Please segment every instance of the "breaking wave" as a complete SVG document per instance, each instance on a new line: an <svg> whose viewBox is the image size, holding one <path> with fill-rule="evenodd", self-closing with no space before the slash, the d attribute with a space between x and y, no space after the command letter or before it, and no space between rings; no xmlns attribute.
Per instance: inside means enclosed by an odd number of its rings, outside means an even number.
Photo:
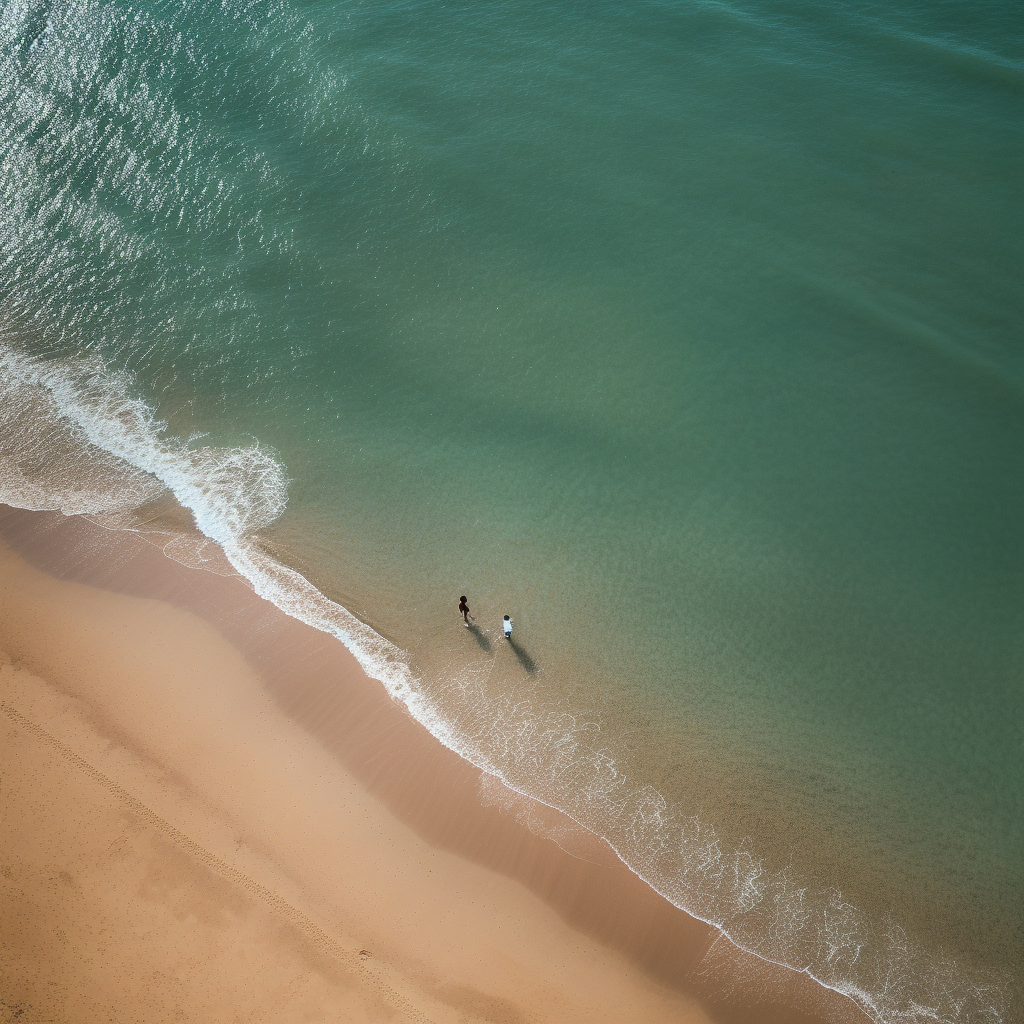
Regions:
<svg viewBox="0 0 1024 1024"><path fill-rule="evenodd" d="M97 514L128 512L168 491L192 515L199 531L219 547L233 569L282 611L341 640L363 668L442 743L517 793L558 809L607 842L625 864L677 907L719 929L735 946L771 964L805 973L824 987L848 997L878 1024L1002 1022L1008 1012L1000 983L968 978L956 963L917 950L894 922L871 923L835 890L817 890L786 872L769 872L750 849L726 850L711 825L671 805L650 786L636 785L620 773L611 754L597 745L598 728L570 714L488 692L485 669L466 667L452 681L460 697L453 711L443 713L431 702L399 649L261 548L257 535L287 507L288 479L276 454L257 444L229 449L171 436L146 403L133 396L130 377L108 371L98 359L39 359L0 343L0 501L17 507ZM487 802L509 802L485 783ZM515 812L529 820L531 811L520 806Z"/></svg>

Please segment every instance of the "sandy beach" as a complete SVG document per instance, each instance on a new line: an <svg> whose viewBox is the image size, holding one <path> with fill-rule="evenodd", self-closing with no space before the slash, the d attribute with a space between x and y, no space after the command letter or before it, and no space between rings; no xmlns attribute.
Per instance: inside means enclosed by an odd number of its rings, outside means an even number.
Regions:
<svg viewBox="0 0 1024 1024"><path fill-rule="evenodd" d="M341 644L281 614L238 579L180 565L140 535L106 530L85 520L2 508L0 535L0 1021L272 1021L605 1022L863 1021L853 1004L798 975L741 956L712 929L675 909L617 862L610 850L567 820L481 781L479 771L446 750L366 677Z"/></svg>

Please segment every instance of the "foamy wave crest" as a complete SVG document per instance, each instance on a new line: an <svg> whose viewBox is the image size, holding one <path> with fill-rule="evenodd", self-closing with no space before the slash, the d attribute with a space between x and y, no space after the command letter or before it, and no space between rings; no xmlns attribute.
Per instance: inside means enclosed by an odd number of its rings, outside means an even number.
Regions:
<svg viewBox="0 0 1024 1024"><path fill-rule="evenodd" d="M89 442L84 429L72 419L60 414L55 396L44 383L43 375L25 358L0 347L0 501L19 508L60 510L66 514L120 512L135 508L158 495L165 488L155 477Z"/></svg>
<svg viewBox="0 0 1024 1024"><path fill-rule="evenodd" d="M258 594L299 620L338 637L357 656L363 668L415 713L426 714L426 706L400 650L340 606L326 598L301 575L261 551L255 533L278 519L287 503L287 477L273 454L256 444L243 448L221 448L173 438L144 401L132 396L128 376L108 372L97 358L39 359L0 344L0 395L4 400L4 418L0 420L0 500L19 507L59 509L67 513L120 511L135 508L167 488L192 515L197 528L221 548L236 571L249 580ZM61 458L62 445L70 454Z"/></svg>
<svg viewBox="0 0 1024 1024"><path fill-rule="evenodd" d="M233 568L251 583L257 593L288 614L339 639L377 680L444 744L516 793L556 809L604 840L627 866L679 908L717 927L737 947L771 964L805 973L824 987L846 996L878 1024L957 1024L1004 1021L1007 1013L1002 985L968 978L957 964L916 950L896 924L870 922L836 892L817 890L785 872L770 872L749 849L725 849L710 825L670 804L651 787L632 783L617 769L614 757L599 746L600 728L558 708L537 705L519 695L496 695L487 686L486 674L468 667L449 682L458 699L443 712L432 702L399 649L319 591L299 573L273 559L258 545L257 532L280 516L287 502L287 478L275 455L256 444L246 448L220 448L172 438L145 403L132 396L129 380L89 360L40 360L0 346L0 500L23 507L95 512L131 508L168 489L193 516L198 529L221 548ZM490 801L503 803L544 834L560 829L485 784Z"/></svg>
<svg viewBox="0 0 1024 1024"><path fill-rule="evenodd" d="M650 785L637 785L619 771L614 754L600 745L600 724L517 694L497 697L482 684L480 673L469 669L453 681L461 692L456 722L432 722L428 726L450 747L503 781L508 788L554 807L604 839L628 867L677 907L717 928L734 947L766 963L806 974L822 986L849 998L867 1017L882 1024L961 1024L965 1022L1001 1022L1008 1019L1005 979L969 977L956 961L921 950L894 921L871 921L834 889L819 888L787 871L770 871L751 849L724 847L713 826L669 802Z"/></svg>
<svg viewBox="0 0 1024 1024"><path fill-rule="evenodd" d="M127 376L109 373L98 359L39 360L7 347L0 347L0 395L4 399L0 420L0 493L8 503L31 508L57 508L67 513L116 511L134 508L168 488L192 512L201 531L221 544L273 522L284 511L288 485L281 464L256 444L248 448L218 448L172 439L144 402L131 396Z"/></svg>

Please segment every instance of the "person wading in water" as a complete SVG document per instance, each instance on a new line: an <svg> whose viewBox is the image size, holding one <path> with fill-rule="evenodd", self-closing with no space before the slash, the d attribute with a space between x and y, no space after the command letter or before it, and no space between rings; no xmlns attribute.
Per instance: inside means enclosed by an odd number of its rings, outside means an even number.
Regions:
<svg viewBox="0 0 1024 1024"><path fill-rule="evenodd" d="M464 623L467 628L470 626L470 616L469 607L467 601L467 597L464 595L460 597L459 610L464 615Z"/></svg>

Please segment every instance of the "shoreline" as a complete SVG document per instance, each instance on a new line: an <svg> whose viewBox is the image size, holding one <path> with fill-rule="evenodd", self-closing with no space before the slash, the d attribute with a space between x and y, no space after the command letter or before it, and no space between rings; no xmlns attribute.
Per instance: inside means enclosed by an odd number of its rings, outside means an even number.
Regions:
<svg viewBox="0 0 1024 1024"><path fill-rule="evenodd" d="M255 595L241 580L179 565L136 534L109 531L83 520L55 514L5 509L0 514L0 533L8 553L44 592L80 588L118 604L122 616L141 602L161 602L161 621L183 615L206 626L256 674L275 713L275 733L293 728L351 780L382 813L411 832L430 853L485 872L490 884L513 887L527 906L543 905L580 939L625 964L638 991L652 986L691 1006L681 1018L677 1006L671 1019L737 1022L754 1019L769 1021L865 1020L854 1004L795 972L771 967L718 941L718 932L673 907L620 863L593 846L594 837L578 829L567 843L588 859L580 860L534 831L572 830L565 816L525 808L508 792L481 798L480 771L445 748L366 676L338 641L292 619ZM26 627L8 615L2 646L43 678L64 671L63 687L74 688L74 669L53 669ZM121 707L118 729L137 744L144 704ZM97 654L118 656L111 622L106 645L98 640ZM226 802L239 800L232 782L213 787ZM521 905L505 917L515 921L524 913ZM6 600L24 604L24 597L7 592ZM494 803L512 804L511 815Z"/></svg>

